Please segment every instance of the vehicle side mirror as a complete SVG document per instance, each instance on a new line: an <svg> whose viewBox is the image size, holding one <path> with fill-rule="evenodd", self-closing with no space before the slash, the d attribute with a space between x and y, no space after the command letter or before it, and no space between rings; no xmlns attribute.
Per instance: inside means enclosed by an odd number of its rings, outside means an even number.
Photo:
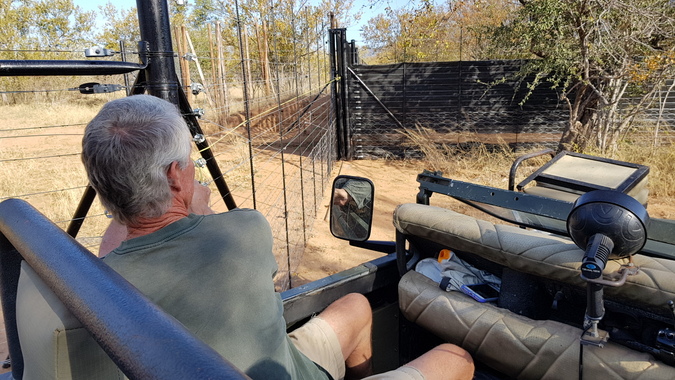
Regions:
<svg viewBox="0 0 675 380"><path fill-rule="evenodd" d="M372 226L373 208L374 186L372 182L366 178L341 175L333 181L330 209L330 229L333 236L342 239L353 241L364 241L369 238Z"/></svg>

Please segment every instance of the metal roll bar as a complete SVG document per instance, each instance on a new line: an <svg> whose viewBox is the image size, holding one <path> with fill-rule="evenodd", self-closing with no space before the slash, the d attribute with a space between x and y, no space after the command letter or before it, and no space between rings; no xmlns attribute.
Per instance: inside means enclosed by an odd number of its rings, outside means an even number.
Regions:
<svg viewBox="0 0 675 380"><path fill-rule="evenodd" d="M0 203L0 287L9 349L12 362L12 375L14 379L22 379L24 367L31 363L24 363L17 330L16 309L17 291L21 262L25 260L68 309L81 323L126 376L132 379L244 379L248 378L216 352L189 332L177 321L151 302L127 281L25 201L14 199L9 199Z"/></svg>

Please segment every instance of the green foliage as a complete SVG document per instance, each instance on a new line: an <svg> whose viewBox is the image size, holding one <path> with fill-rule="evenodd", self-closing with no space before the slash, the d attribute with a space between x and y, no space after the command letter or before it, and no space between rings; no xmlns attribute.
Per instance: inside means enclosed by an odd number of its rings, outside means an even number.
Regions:
<svg viewBox="0 0 675 380"><path fill-rule="evenodd" d="M182 7L172 1L168 2L173 33L183 25L187 28L190 42L199 61L199 74L195 63L190 63L191 77L199 79L207 87L231 91L225 83L233 83L235 98L241 90L243 65L260 92L260 87L264 86L265 95L270 96L274 80L292 74L307 78L319 85L319 71L327 71L326 40L330 13L334 14L342 24L347 25L357 17L350 13L353 0L326 0L310 5L294 1L270 0L240 0L236 3L228 0L194 0ZM122 9L111 0L96 11L86 12L73 4L73 0L28 0L22 1L0 0L0 25L3 29L0 39L0 59L83 59L83 50L94 45L100 45L112 50L119 50L119 41L125 41L128 50L134 50L140 38L136 8ZM9 94L13 91L52 90L66 91L80 84L77 78L8 78L0 78L0 84ZM3 100L10 103L27 100L32 94L27 93L18 95L3 95ZM296 93L308 84L295 80ZM174 47L178 47L183 35L174 36ZM216 55L221 53L223 57L222 62ZM220 53L216 45L217 40L220 44ZM69 53L54 52L62 49ZM220 34L216 35L216 23Z"/></svg>
<svg viewBox="0 0 675 380"><path fill-rule="evenodd" d="M524 0L511 22L492 29L497 52L511 56L519 54L526 58L528 54L539 59L531 61L522 73L523 77L534 74L539 78L546 78L552 87L561 89L562 98L570 108L570 123L561 143L561 148L569 149L593 145L605 149L615 146L618 137L628 129L633 118L649 105L654 93L675 70L672 60L652 57L672 57L675 39L675 8L670 0ZM633 102L636 106L629 108L619 106L629 94L634 97Z"/></svg>
<svg viewBox="0 0 675 380"><path fill-rule="evenodd" d="M0 5L0 25L3 31L0 35L0 45L3 50L18 49L47 49L58 50L79 49L91 42L95 16L95 12L85 12L79 7L74 5L72 0L26 0L21 2L6 0L1 0Z"/></svg>
<svg viewBox="0 0 675 380"><path fill-rule="evenodd" d="M92 44L95 12L84 12L81 8L74 5L72 0L30 0L18 1L0 0L0 26L3 30L0 34L0 59L23 60L68 59L81 59L85 48ZM21 93L21 91L75 87L71 78L21 77L1 77L0 87L11 94L2 94L2 102L11 103L39 99L38 94ZM42 97L51 102L61 100L56 93L43 93Z"/></svg>
<svg viewBox="0 0 675 380"><path fill-rule="evenodd" d="M119 41L125 41L131 49L135 49L135 44L140 40L140 36L137 12L136 8L122 9L118 8L109 0L104 6L100 6L101 17L105 20L103 29L97 36L97 40L108 49L119 49Z"/></svg>
<svg viewBox="0 0 675 380"><path fill-rule="evenodd" d="M384 13L372 18L364 28L362 36L367 43L367 48L375 53L375 63L468 60L479 60L493 58L489 56L494 50L489 34L492 28L505 22L513 11L514 5L511 1L493 0L470 1L466 0L448 1L444 3L430 0L417 0L409 2L407 7L396 9L387 6Z"/></svg>

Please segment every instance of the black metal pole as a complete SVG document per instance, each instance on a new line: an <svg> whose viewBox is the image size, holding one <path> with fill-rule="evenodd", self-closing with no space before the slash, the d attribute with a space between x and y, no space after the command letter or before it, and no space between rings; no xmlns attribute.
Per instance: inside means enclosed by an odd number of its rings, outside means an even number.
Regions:
<svg viewBox="0 0 675 380"><path fill-rule="evenodd" d="M196 145L200 152L202 157L206 161L206 165L220 194L229 211L237 207L236 203L220 169L218 165L208 142L205 138L195 141ZM200 135L204 135L195 115L191 109L186 96L182 89L178 87L179 106L184 115L187 124L193 136Z"/></svg>
<svg viewBox="0 0 675 380"><path fill-rule="evenodd" d="M70 222L67 228L66 232L72 237L76 237L91 206L96 196L96 192L92 186L88 184L73 217Z"/></svg>
<svg viewBox="0 0 675 380"><path fill-rule="evenodd" d="M114 75L127 73L145 68L145 64L115 61L95 61L73 60L69 61L63 60L2 60L0 63L0 76L72 76L105 75Z"/></svg>
<svg viewBox="0 0 675 380"><path fill-rule="evenodd" d="M341 79L340 84L341 89L340 93L341 101L341 114L343 129L342 127L344 146L344 158L349 160L353 158L353 154L351 144L351 133L349 123L348 92L347 70L348 66L347 54L348 46L346 39L346 29L343 28L339 29L338 56L339 60L338 64L339 74Z"/></svg>
<svg viewBox="0 0 675 380"><path fill-rule="evenodd" d="M341 41L339 29L329 29L330 56L333 103L336 115L337 158L341 159L345 158L347 153L346 148L345 134L344 132L345 126L343 122L343 109L342 105L343 99L342 86L339 82L345 79L341 75Z"/></svg>
<svg viewBox="0 0 675 380"><path fill-rule="evenodd" d="M147 93L169 101L174 104L179 105L179 97L178 93L179 85L177 78L174 60L174 54L171 39L168 5L167 0L137 0L137 7L139 19L140 35L142 40L148 42L149 48L148 55L149 63L146 69L146 89Z"/></svg>
<svg viewBox="0 0 675 380"><path fill-rule="evenodd" d="M168 5L167 0L137 0L137 5L141 39L148 42L149 48L148 54L149 64L145 71L145 88L148 94L159 97L177 105L183 114L193 136L204 135L196 117L178 81L174 59L174 53L171 38ZM218 190L228 209L237 208L236 203L226 183L208 143L204 140L198 140L197 145Z"/></svg>

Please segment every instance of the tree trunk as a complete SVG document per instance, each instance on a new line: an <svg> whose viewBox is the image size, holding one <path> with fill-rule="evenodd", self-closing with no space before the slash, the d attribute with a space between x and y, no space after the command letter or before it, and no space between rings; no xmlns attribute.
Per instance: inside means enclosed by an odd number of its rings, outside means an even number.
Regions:
<svg viewBox="0 0 675 380"><path fill-rule="evenodd" d="M600 100L596 92L591 89L589 85L580 85L575 92L563 95L563 100L567 103L570 110L567 129L563 133L558 145L558 152L564 150L578 152L582 152L590 145L594 144L595 139L593 135L597 121L595 114L595 109Z"/></svg>

